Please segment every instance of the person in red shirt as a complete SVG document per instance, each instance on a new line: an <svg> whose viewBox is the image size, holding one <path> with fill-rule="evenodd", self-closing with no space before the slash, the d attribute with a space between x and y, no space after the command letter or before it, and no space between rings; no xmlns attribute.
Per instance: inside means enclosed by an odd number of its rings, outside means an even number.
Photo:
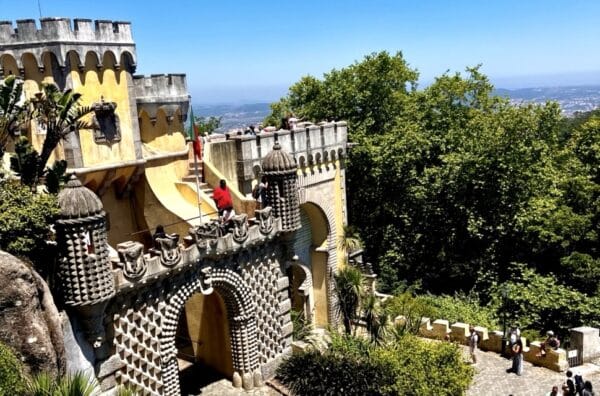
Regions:
<svg viewBox="0 0 600 396"><path fill-rule="evenodd" d="M232 198L229 190L226 184L226 180L220 179L220 185L213 191L213 198L216 204L221 221L224 223L228 222L234 215Z"/></svg>

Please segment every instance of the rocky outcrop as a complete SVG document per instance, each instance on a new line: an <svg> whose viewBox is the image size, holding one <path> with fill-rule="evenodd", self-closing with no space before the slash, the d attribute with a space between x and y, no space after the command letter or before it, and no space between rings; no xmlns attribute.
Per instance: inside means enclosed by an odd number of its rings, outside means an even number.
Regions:
<svg viewBox="0 0 600 396"><path fill-rule="evenodd" d="M21 359L30 373L46 372L55 376L64 374L66 364L62 329L59 314L47 284L28 264L5 252L0 251L0 315L0 342L7 344L14 350Z"/></svg>

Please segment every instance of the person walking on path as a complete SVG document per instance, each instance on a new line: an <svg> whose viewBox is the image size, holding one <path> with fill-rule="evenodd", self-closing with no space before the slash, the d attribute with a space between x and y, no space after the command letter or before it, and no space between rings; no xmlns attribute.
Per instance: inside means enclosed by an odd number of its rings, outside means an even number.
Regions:
<svg viewBox="0 0 600 396"><path fill-rule="evenodd" d="M470 356L472 361L472 365L477 363L477 358L476 354L478 346L479 336L472 325L469 328L470 332L469 341L469 348Z"/></svg>
<svg viewBox="0 0 600 396"><path fill-rule="evenodd" d="M513 345L511 349L513 354L513 358L512 365L511 369L507 370L509 372L513 372L519 376L521 376L523 371L523 345L520 336Z"/></svg>

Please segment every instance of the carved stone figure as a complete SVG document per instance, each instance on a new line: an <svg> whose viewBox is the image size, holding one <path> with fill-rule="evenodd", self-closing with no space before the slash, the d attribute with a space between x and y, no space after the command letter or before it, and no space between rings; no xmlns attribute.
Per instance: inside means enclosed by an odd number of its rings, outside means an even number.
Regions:
<svg viewBox="0 0 600 396"><path fill-rule="evenodd" d="M248 237L248 229L247 214L242 214L240 215L236 215L232 218L233 226L233 239L238 243L243 243Z"/></svg>
<svg viewBox="0 0 600 396"><path fill-rule="evenodd" d="M159 237L155 239L155 248L159 253L161 262L164 266L171 267L177 265L181 260L181 254L178 242L179 242L179 234L168 234L163 237Z"/></svg>
<svg viewBox="0 0 600 396"><path fill-rule="evenodd" d="M143 244L132 241L127 241L117 245L117 249L119 253L120 261L119 265L122 267L123 273L127 278L136 279L142 276L146 272L147 266L143 256Z"/></svg>
<svg viewBox="0 0 600 396"><path fill-rule="evenodd" d="M261 210L256 210L255 213L256 218L259 222L259 229L262 234L266 235L271 233L273 229L273 224L272 209L271 207L267 207Z"/></svg>

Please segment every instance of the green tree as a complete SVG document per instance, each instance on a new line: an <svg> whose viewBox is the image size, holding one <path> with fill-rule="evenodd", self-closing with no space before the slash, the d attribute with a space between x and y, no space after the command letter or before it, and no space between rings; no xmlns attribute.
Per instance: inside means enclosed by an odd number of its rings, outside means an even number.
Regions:
<svg viewBox="0 0 600 396"><path fill-rule="evenodd" d="M337 304L338 310L343 320L345 331L349 335L352 331L352 322L356 319L360 307L361 299L364 291L363 286L363 278L360 270L352 266L348 265L343 268L334 276L335 282L335 290L337 298Z"/></svg>
<svg viewBox="0 0 600 396"><path fill-rule="evenodd" d="M23 82L14 76L9 76L4 79L0 85L0 159L3 155L7 144L10 138L17 136L23 122L25 114L23 105L21 104L23 92Z"/></svg>
<svg viewBox="0 0 600 396"><path fill-rule="evenodd" d="M512 261L523 262L543 274L553 272L566 281L567 268L560 263L575 252L588 255L592 261L598 260L598 140L600 124L593 113L580 123L565 122L556 103L514 106L506 99L492 95L493 87L477 67L467 69L465 74L444 74L422 91L416 88L417 72L409 68L401 54L392 55L381 51L345 68L327 73L320 79L305 77L291 87L286 97L273 105L273 109L284 109L307 120L342 119L349 121L350 139L359 144L350 151L348 166L348 200L350 223L362 231L367 257L374 265L384 291L391 291L404 282L421 282L426 291L453 293L460 289L467 291L473 286L481 271L489 272L502 282L511 277L506 269Z"/></svg>
<svg viewBox="0 0 600 396"><path fill-rule="evenodd" d="M56 85L48 83L43 83L41 92L31 100L32 108L32 118L37 122L38 126L45 129L46 134L39 157L38 164L38 178L43 175L49 158L53 151L61 140L66 138L71 133L80 129L91 129L91 124L84 119L93 109L88 106L81 106L82 95L70 89L61 92Z"/></svg>
<svg viewBox="0 0 600 396"><path fill-rule="evenodd" d="M195 117L194 124L200 134L201 135L205 135L210 134L217 130L221 125L222 117L210 116L209 117L199 116L200 117Z"/></svg>
<svg viewBox="0 0 600 396"><path fill-rule="evenodd" d="M47 261L49 248L46 241L51 238L49 226L53 223L58 212L58 203L55 195L36 194L29 188L14 181L0 179L0 249L20 257L29 259L37 265L39 270L41 264Z"/></svg>

